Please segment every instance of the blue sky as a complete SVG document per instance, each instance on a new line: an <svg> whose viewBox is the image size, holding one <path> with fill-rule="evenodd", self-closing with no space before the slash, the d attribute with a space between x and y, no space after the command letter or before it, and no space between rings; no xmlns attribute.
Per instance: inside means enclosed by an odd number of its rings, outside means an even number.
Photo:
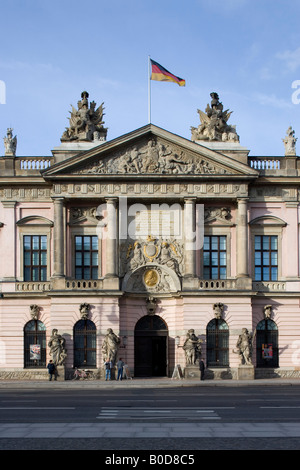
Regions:
<svg viewBox="0 0 300 470"><path fill-rule="evenodd" d="M225 109L233 111L229 123L235 125L242 145L248 148L251 156L284 154L283 139L290 124L300 138L300 106L292 97L300 98L300 2L293 0L176 0L91 0L87 2L60 0L1 0L0 56L0 80L5 83L6 91L5 103L0 103L0 155L4 153L3 138L8 127L12 127L18 138L17 156L51 155L51 150L60 144L60 138L67 125L71 104L76 106L82 91L89 91L90 99L105 105L105 124L108 129L108 141L148 124L148 56L175 74L186 80L186 88L172 83L151 81L151 122L156 125L188 139L191 137L190 127L199 125L198 108L204 111L213 90L218 93ZM294 90L291 85L298 80L299 84Z"/></svg>

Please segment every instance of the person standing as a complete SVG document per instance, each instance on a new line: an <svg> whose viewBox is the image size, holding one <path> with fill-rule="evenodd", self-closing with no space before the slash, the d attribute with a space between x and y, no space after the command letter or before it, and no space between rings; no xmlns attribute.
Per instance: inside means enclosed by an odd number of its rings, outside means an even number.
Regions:
<svg viewBox="0 0 300 470"><path fill-rule="evenodd" d="M203 380L204 380L204 375L205 367L203 359L201 359L199 364L200 374L200 379Z"/></svg>
<svg viewBox="0 0 300 470"><path fill-rule="evenodd" d="M113 366L111 361L107 360L104 364L105 368L105 378L106 382L107 380L111 380L111 369Z"/></svg>
<svg viewBox="0 0 300 470"><path fill-rule="evenodd" d="M123 366L126 364L122 361L122 357L121 359L120 357L117 363L117 368L118 372L117 376L117 380L122 380L123 378Z"/></svg>
<svg viewBox="0 0 300 470"><path fill-rule="evenodd" d="M49 381L52 381L52 377L54 374L54 380L56 380L56 369L54 364L52 360L50 360L47 366L48 371L49 375Z"/></svg>

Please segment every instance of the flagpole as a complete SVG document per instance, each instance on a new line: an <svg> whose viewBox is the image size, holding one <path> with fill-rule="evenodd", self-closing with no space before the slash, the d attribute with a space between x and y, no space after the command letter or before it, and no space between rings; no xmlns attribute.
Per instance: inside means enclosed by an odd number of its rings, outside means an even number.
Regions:
<svg viewBox="0 0 300 470"><path fill-rule="evenodd" d="M148 57L148 119L149 125L151 122L151 87L150 70L150 54Z"/></svg>

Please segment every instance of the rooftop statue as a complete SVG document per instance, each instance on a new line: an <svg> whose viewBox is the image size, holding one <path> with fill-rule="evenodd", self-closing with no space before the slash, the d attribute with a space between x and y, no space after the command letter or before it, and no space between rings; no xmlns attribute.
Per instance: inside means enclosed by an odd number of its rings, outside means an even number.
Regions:
<svg viewBox="0 0 300 470"><path fill-rule="evenodd" d="M106 140L107 129L103 127L104 122L103 120L104 112L103 102L96 110L96 104L93 100L90 104L88 100L89 94L85 90L81 95L81 100L77 102L78 109L76 110L72 105L72 111L70 111L71 116L69 120L70 125L63 134L61 138L61 142L73 142L88 141L88 142L100 140Z"/></svg>
<svg viewBox="0 0 300 470"><path fill-rule="evenodd" d="M295 132L292 128L291 125L286 132L287 135L286 136L283 140L285 148L285 156L297 155L296 154L296 144L297 138L295 138Z"/></svg>
<svg viewBox="0 0 300 470"><path fill-rule="evenodd" d="M210 95L212 99L211 101L211 105L207 104L205 111L197 110L199 114L201 124L196 128L191 126L192 138L193 141L208 141L239 142L239 137L236 132L235 126L231 126L226 123L232 113L227 110L223 111L223 106L219 99L218 93L212 92Z"/></svg>
<svg viewBox="0 0 300 470"><path fill-rule="evenodd" d="M12 133L13 129L9 128L7 130L7 135L4 139L5 152L5 156L15 156L16 154L17 141L17 137L15 135L14 138Z"/></svg>

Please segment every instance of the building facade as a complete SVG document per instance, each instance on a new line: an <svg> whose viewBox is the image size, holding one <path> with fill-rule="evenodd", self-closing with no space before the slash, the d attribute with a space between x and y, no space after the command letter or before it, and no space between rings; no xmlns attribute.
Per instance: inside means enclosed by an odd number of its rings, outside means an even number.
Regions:
<svg viewBox="0 0 300 470"><path fill-rule="evenodd" d="M77 109L72 108L70 125L61 138L61 145L53 149L50 157L16 157L16 143L10 129L5 140L5 155L0 158L0 378L44 378L47 364L54 354L50 344L54 333L63 339L65 355L63 362L66 379L72 378L76 367L92 370L95 378L103 379L104 343L109 330L118 337L117 357L122 357L134 377L171 376L179 364L187 377L197 377L199 357L204 359L208 379L237 378L241 361L239 341L243 332L249 335L249 356L256 377L299 377L300 320L299 233L299 179L300 160L296 155L294 133L290 127L283 141L284 154L280 157L249 157L249 150L241 145L234 126L227 124L231 113L225 112L217 94L213 93L205 112L199 111L200 125L191 129L191 140L186 139L150 124L109 142L103 120L103 107L88 102L88 93L83 92ZM189 350L188 342L196 346Z"/></svg>

